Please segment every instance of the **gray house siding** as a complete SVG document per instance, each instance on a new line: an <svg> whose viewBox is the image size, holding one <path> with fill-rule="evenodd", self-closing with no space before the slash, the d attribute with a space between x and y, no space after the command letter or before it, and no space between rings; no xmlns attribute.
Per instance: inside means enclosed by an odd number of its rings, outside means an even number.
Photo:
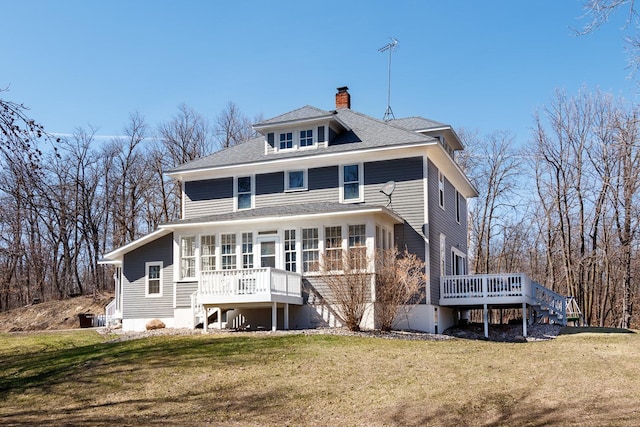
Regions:
<svg viewBox="0 0 640 427"><path fill-rule="evenodd" d="M173 234L169 234L138 248L124 255L123 266L123 319L141 318L173 317ZM163 261L162 280L162 297L145 297L145 263L159 261Z"/></svg>
<svg viewBox="0 0 640 427"><path fill-rule="evenodd" d="M198 290L198 282L178 282L176 288L176 308L191 308L191 295Z"/></svg>
<svg viewBox="0 0 640 427"><path fill-rule="evenodd" d="M401 252L406 247L409 251L414 253L425 261L425 239L423 234L424 214L425 205L424 200L423 167L423 157L413 157L392 160L364 163L365 204L385 205L389 202L387 196L380 192L381 186L386 182L392 180L396 183L395 189L392 195L392 209L400 215L406 222L402 224L396 225L394 232L396 240L396 244Z"/></svg>
<svg viewBox="0 0 640 427"><path fill-rule="evenodd" d="M187 181L184 185L184 206L185 210L184 214L184 218L192 218L214 214L225 213L233 210L233 178L229 177L227 178L192 181Z"/></svg>
<svg viewBox="0 0 640 427"><path fill-rule="evenodd" d="M339 197L338 186L339 186L338 167L336 166L308 169L308 189L303 191L284 192L284 172L264 174L260 174L256 176L256 188L255 207L277 206L291 204L298 204L325 201L332 201L337 202Z"/></svg>
<svg viewBox="0 0 640 427"><path fill-rule="evenodd" d="M455 247L465 254L467 253L467 223L466 200L460 196L460 224L456 219L456 209L455 204L456 190L445 176L444 183L444 209L441 208L439 202L438 169L433 163L429 162L428 167L429 196L430 250L431 272L431 302L437 304L440 297L440 233L444 234L446 238L445 255L445 274L452 274L451 259L451 248Z"/></svg>

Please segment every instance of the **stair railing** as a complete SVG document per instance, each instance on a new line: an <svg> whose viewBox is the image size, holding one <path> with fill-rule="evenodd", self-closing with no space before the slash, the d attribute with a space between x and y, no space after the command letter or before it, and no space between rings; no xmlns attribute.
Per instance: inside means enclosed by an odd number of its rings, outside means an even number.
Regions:
<svg viewBox="0 0 640 427"><path fill-rule="evenodd" d="M533 293L535 302L543 309L549 310L549 314L555 314L561 318L562 324L566 326L567 320L566 311L567 313L566 299L565 297L535 282L532 282Z"/></svg>

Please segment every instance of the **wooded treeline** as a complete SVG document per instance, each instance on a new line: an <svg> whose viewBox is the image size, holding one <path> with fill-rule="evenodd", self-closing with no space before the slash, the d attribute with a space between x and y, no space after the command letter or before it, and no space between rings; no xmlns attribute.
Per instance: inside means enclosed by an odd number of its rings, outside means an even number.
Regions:
<svg viewBox="0 0 640 427"><path fill-rule="evenodd" d="M26 107L12 102L0 100L0 128L2 132L0 167L0 311L30 303L113 289L112 267L97 264L103 254L156 229L159 224L179 218L181 193L178 185L164 175L165 171L190 160L207 155L218 149L236 144L251 136L250 120L243 116L234 103L229 103L212 125L191 108L181 104L175 116L153 129L139 113L130 114L121 136L105 141L97 141L95 128L78 128L70 138L53 138L45 133L41 126L28 117Z"/></svg>
<svg viewBox="0 0 640 427"><path fill-rule="evenodd" d="M480 197L470 202L470 270L475 273L524 272L540 283L562 294L575 296L587 323L592 325L628 327L637 325L638 315L632 310L638 299L638 274L640 270L638 228L640 217L640 151L638 107L604 93L583 91L574 97L558 91L550 104L534 117L533 129L529 144L523 148L516 148L509 132L498 132L482 138L469 133L461 133L468 148L459 161L479 190Z"/></svg>
<svg viewBox="0 0 640 427"><path fill-rule="evenodd" d="M469 216L470 240L469 266L472 273L525 272L537 281L562 294L575 296L590 325L630 327L637 324L638 316L632 309L638 298L639 243L637 233L639 220L640 162L638 107L604 93L583 91L572 98L559 91L548 106L535 115L527 147L515 147L511 133L500 130L484 137L462 129L459 134L467 148L456 159L481 194L470 202ZM131 114L121 136L106 142L96 140L94 128L79 128L72 137L52 141L26 114L22 106L1 100L3 108L0 183L0 311L31 302L112 289L111 267L98 265L98 260L105 253L155 229L161 223L179 218L180 188L163 173L180 164L240 142L252 135L249 121L231 102L212 124L187 106L181 105L174 117L152 129L140 114Z"/></svg>

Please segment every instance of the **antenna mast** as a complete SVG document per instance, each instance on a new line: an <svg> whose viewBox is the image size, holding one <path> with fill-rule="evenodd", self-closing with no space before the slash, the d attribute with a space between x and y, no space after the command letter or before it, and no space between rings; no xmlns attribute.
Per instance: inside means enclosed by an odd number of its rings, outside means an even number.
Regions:
<svg viewBox="0 0 640 427"><path fill-rule="evenodd" d="M396 49L398 44L398 40L390 36L391 42L377 50L381 52L389 51L388 66L388 101L386 110L383 117L383 120L386 121L396 118L391 108L390 104L391 82L391 55Z"/></svg>

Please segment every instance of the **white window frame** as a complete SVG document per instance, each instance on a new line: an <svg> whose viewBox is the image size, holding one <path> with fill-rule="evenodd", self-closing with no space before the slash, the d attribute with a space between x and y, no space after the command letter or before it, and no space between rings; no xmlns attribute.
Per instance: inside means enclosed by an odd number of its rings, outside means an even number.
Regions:
<svg viewBox="0 0 640 427"><path fill-rule="evenodd" d="M197 240L199 244L196 249L200 251L198 256L199 262L199 273L203 272L216 271L218 268L218 248L217 244L218 240L216 234L203 234L199 235ZM203 247L206 245L203 245L203 238L208 237L213 238L213 252L208 254L204 254ZM205 270L203 267L203 259L206 258L213 259L212 269ZM205 246L210 246L209 244Z"/></svg>
<svg viewBox="0 0 640 427"><path fill-rule="evenodd" d="M163 296L163 261L153 261L145 263L145 297L152 298L158 298ZM150 267L159 266L159 278L156 280L159 280L159 293L149 293L149 273Z"/></svg>
<svg viewBox="0 0 640 427"><path fill-rule="evenodd" d="M339 198L341 203L355 203L364 202L364 168L363 163L350 163L348 164L344 164L339 166ZM358 166L358 198L349 199L345 199L344 190L345 184L352 184L356 181L350 181L345 183L344 178L344 168L351 166Z"/></svg>
<svg viewBox="0 0 640 427"><path fill-rule="evenodd" d="M300 127L274 132L274 149L276 152L281 151L289 151L311 149L318 147L318 132L317 130L318 126L311 126L309 127ZM286 135L291 133L291 147L281 148L281 135ZM301 133L311 131L311 144L302 146L301 141ZM325 136L327 131L325 127Z"/></svg>
<svg viewBox="0 0 640 427"><path fill-rule="evenodd" d="M354 269L365 270L367 267L367 231L366 223L360 224L347 224L347 238L348 254L351 264L351 268ZM354 231L356 227L362 227L363 234L353 234L352 231ZM354 255L358 257L357 261L359 264L355 266ZM360 243L358 245L354 241L357 236Z"/></svg>
<svg viewBox="0 0 640 427"><path fill-rule="evenodd" d="M256 267L255 256L255 249L254 232L241 232L241 251L242 255L241 262L241 269L252 269Z"/></svg>
<svg viewBox="0 0 640 427"><path fill-rule="evenodd" d="M195 279L198 273L198 237L194 234L187 235L179 236L179 276L180 280L188 280ZM193 254L188 256L184 256L183 245L183 240L189 238L193 239ZM193 275L183 275L183 261L187 259L192 260L193 264Z"/></svg>
<svg viewBox="0 0 640 427"><path fill-rule="evenodd" d="M300 268L303 274L316 273L320 272L321 250L322 241L323 243L321 232L323 228L317 227L303 227L300 231L301 259L300 257ZM312 241L312 239L305 239L304 236L306 230L315 230L315 239L316 246L315 248L305 249L304 245L306 241ZM316 254L315 259L315 269L305 269L305 254L310 254L312 253Z"/></svg>
<svg viewBox="0 0 640 427"><path fill-rule="evenodd" d="M441 277L446 275L446 237L444 234L440 234L440 238L439 242L440 246L440 275Z"/></svg>
<svg viewBox="0 0 640 427"><path fill-rule="evenodd" d="M468 275L467 255L463 252L457 248L452 246L451 249L451 266L452 270L451 274L456 276L457 262L456 262L459 257L462 261L462 273L458 272L457 276L458 275Z"/></svg>
<svg viewBox="0 0 640 427"><path fill-rule="evenodd" d="M242 261L241 254L240 257L240 262L239 264L238 243L238 235L234 232L229 233L220 233L219 236L220 244L219 242L220 260L220 270L238 270L239 266ZM233 245L230 252L226 253L223 252L223 245L227 245L226 241L225 243L226 236L233 236ZM233 259L233 268L225 268L225 264L224 260Z"/></svg>
<svg viewBox="0 0 640 427"><path fill-rule="evenodd" d="M289 170L285 171L284 176L284 184L285 192L291 192L304 191L308 190L308 169L296 169L294 170ZM294 172L302 172L303 176L303 183L302 187L296 188L291 188L290 183L290 178L289 174Z"/></svg>
<svg viewBox="0 0 640 427"><path fill-rule="evenodd" d="M234 179L233 191L234 201L234 211L253 209L255 205L255 175L242 175L240 176L235 176ZM244 192L239 194L238 189L238 180L242 178L250 178L250 197L251 201L250 203L250 207L246 208L240 208L238 203L240 194L249 194Z"/></svg>
<svg viewBox="0 0 640 427"><path fill-rule="evenodd" d="M321 257L324 262L324 270L333 272L343 270L344 239L344 231L342 225L328 225L323 227L324 241L324 258ZM335 246L330 246L328 240L340 238ZM328 232L330 230L340 231L338 236L330 236Z"/></svg>
<svg viewBox="0 0 640 427"><path fill-rule="evenodd" d="M438 197L439 205L444 211L445 207L445 187L444 176L441 171L438 171Z"/></svg>
<svg viewBox="0 0 640 427"><path fill-rule="evenodd" d="M298 270L298 260L299 258L297 249L297 238L299 234L296 228L292 228L283 230L283 253L284 257L283 262L283 266L286 271L297 272ZM291 267L294 269L291 270L287 267ZM288 255L290 256L288 261L287 256Z"/></svg>

